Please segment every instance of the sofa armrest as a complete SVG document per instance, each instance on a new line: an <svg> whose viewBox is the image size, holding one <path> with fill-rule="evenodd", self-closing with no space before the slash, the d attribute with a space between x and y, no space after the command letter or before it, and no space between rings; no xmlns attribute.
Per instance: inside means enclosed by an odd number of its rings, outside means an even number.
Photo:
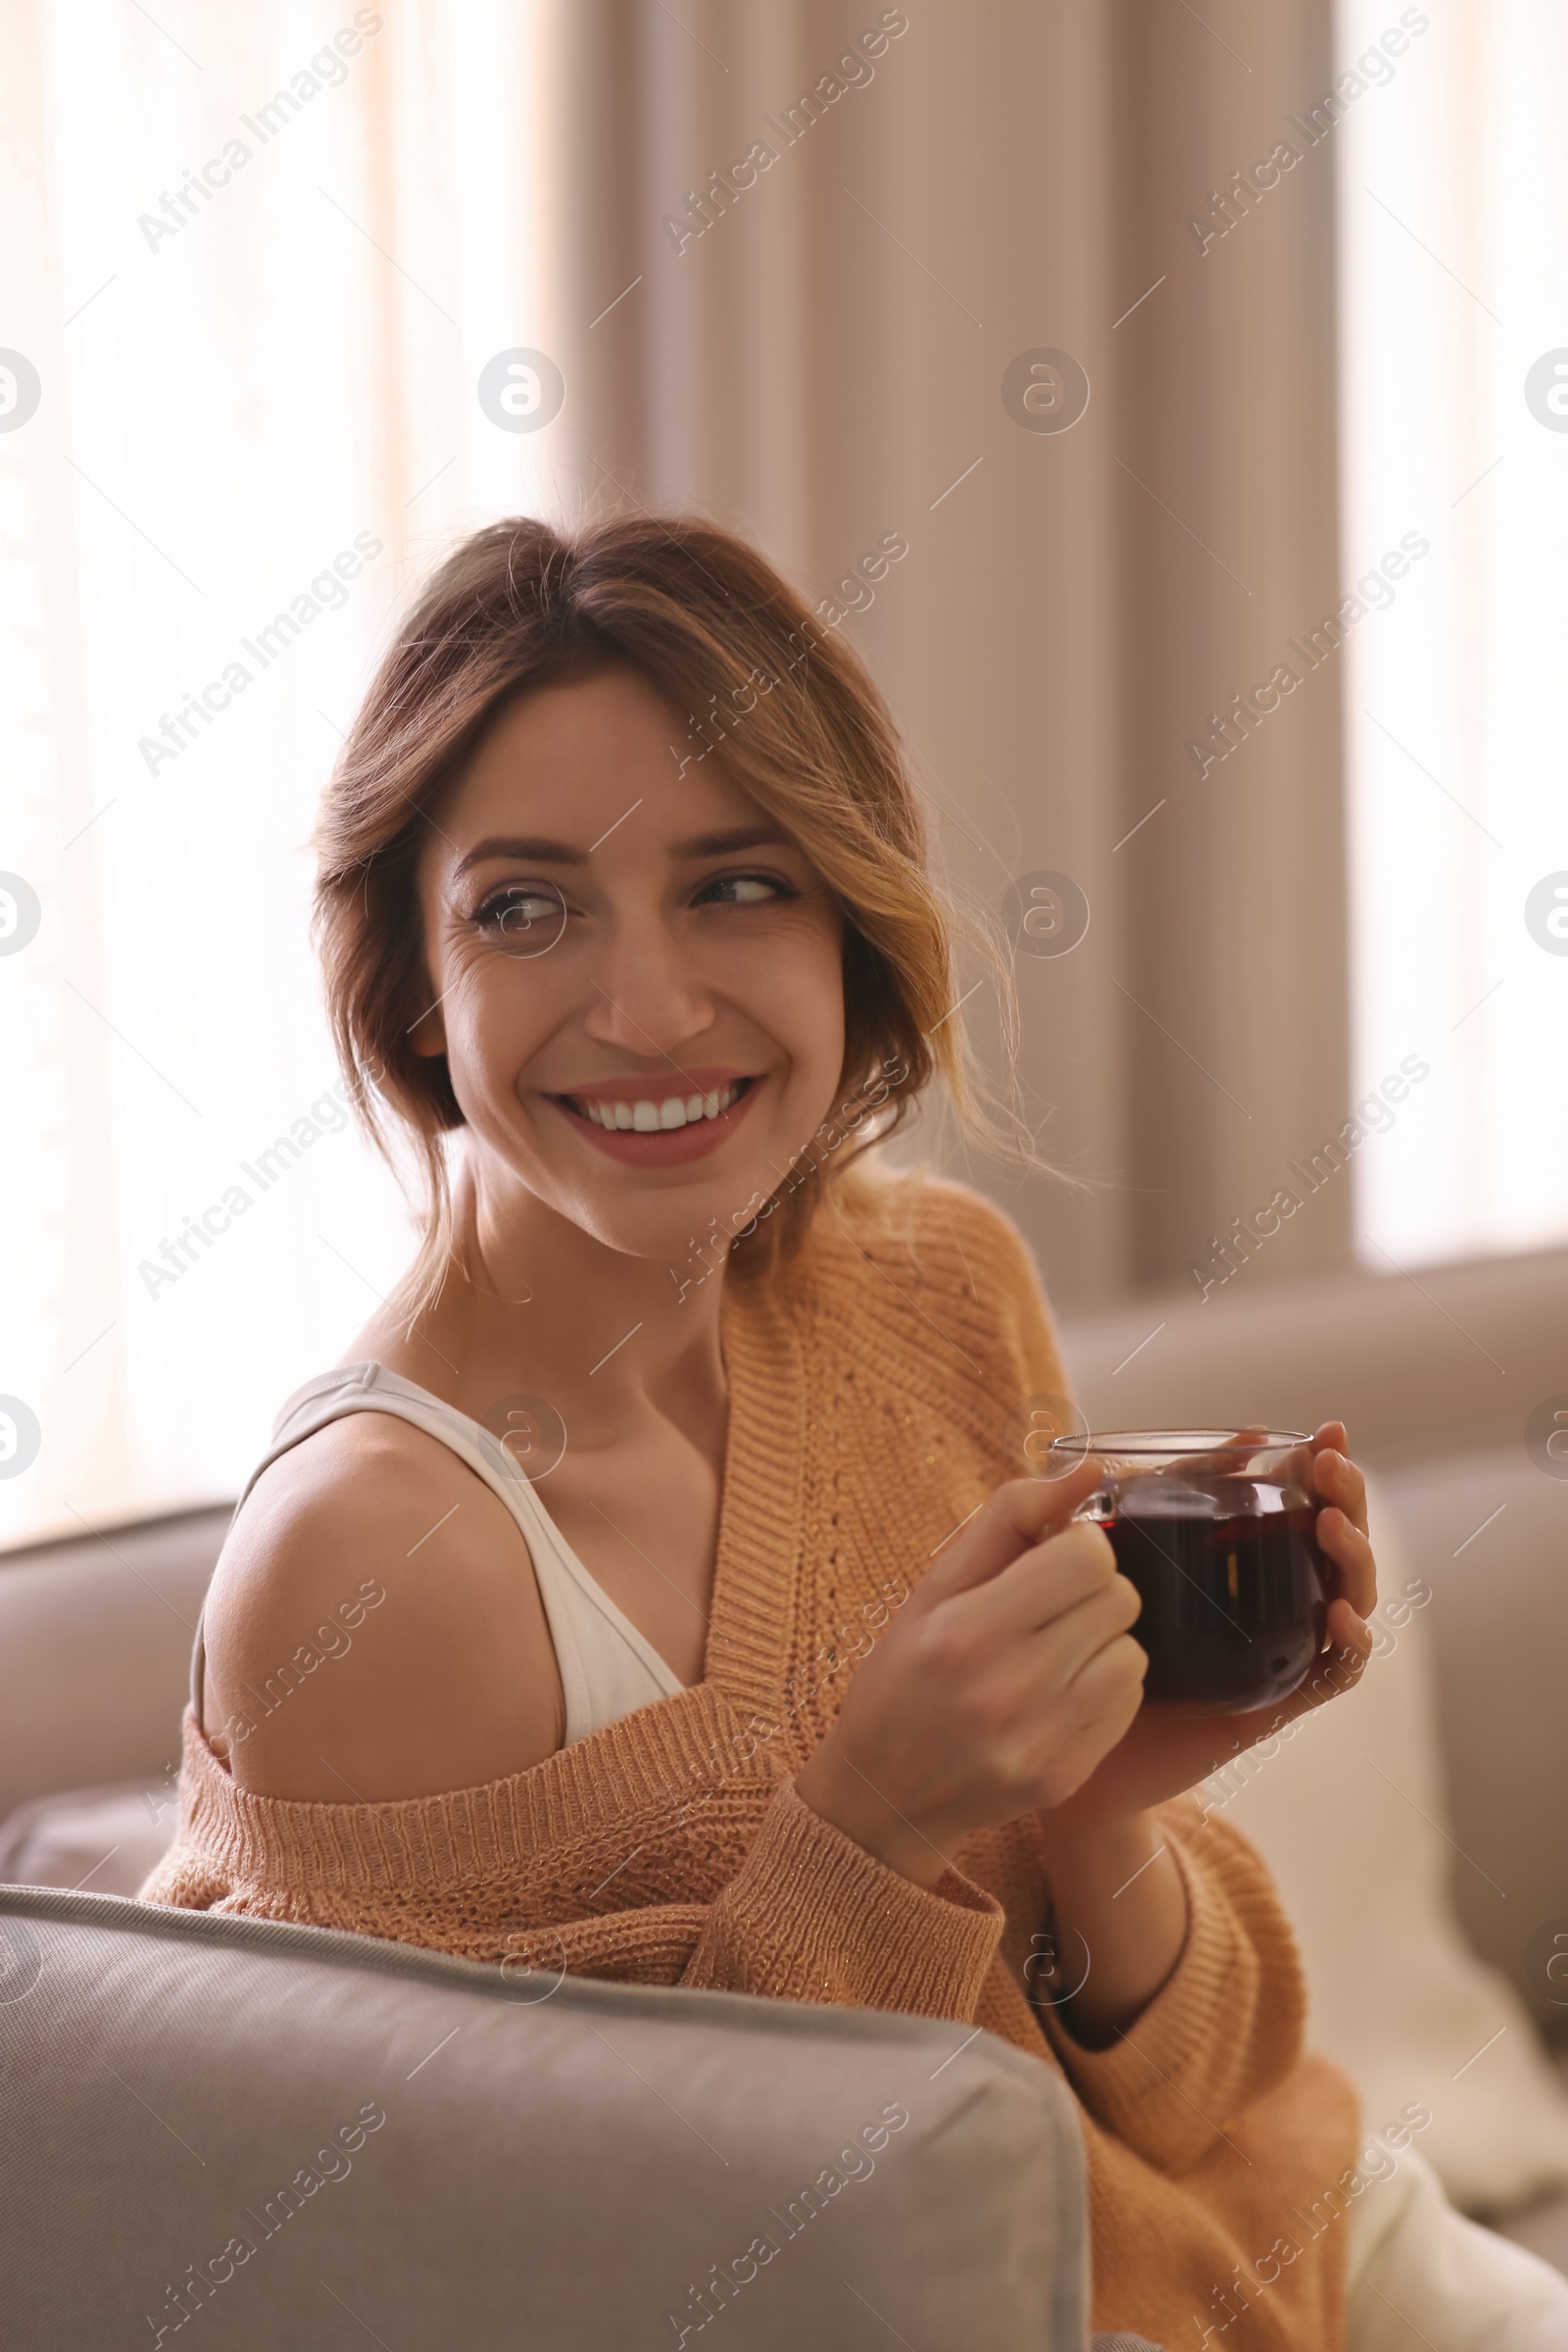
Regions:
<svg viewBox="0 0 1568 2352"><path fill-rule="evenodd" d="M332 1931L49 1890L0 1889L0 2104L7 2115L0 2177L11 2225L6 2303L19 2341L171 2344L187 2316L232 2352L378 2339L407 2352L501 2352L526 2342L617 2352L632 2343L689 2343L720 2312L734 2347L863 2346L869 2333L979 2352L1003 2342L1083 2352L1089 2299L1084 2157L1074 2102L1054 2071L994 2037L935 2020L494 1969Z"/></svg>
<svg viewBox="0 0 1568 2352"><path fill-rule="evenodd" d="M195 1620L231 1517L231 1506L221 1505L0 1554L0 1823L31 1798L95 1785L136 1782L155 1787L177 1771Z"/></svg>

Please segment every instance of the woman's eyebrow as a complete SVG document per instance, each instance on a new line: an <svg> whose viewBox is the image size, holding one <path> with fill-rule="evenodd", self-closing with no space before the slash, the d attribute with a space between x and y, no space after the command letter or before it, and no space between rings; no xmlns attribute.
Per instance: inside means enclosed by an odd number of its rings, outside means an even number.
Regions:
<svg viewBox="0 0 1568 2352"><path fill-rule="evenodd" d="M500 858L581 867L589 862L589 853L559 841L538 837L489 837L474 846L460 861L456 871L459 876L479 862ZM671 845L670 853L677 861L729 855L763 846L790 847L789 837L769 823L716 831Z"/></svg>
<svg viewBox="0 0 1568 2352"><path fill-rule="evenodd" d="M724 856L763 846L792 847L789 837L777 827L764 823L713 832L672 845L671 855L679 859Z"/></svg>
<svg viewBox="0 0 1568 2352"><path fill-rule="evenodd" d="M475 845L461 860L456 870L460 875L472 866L488 859L505 858L543 863L557 863L581 866L588 862L588 853L560 842L538 837L489 837Z"/></svg>

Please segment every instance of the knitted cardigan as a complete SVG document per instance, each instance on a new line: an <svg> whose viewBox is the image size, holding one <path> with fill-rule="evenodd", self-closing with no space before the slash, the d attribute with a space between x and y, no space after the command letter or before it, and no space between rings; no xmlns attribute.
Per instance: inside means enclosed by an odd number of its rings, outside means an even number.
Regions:
<svg viewBox="0 0 1568 2352"><path fill-rule="evenodd" d="M729 1386L728 1436L710 1626L703 1679L506 1779L428 1796L371 1803L282 1801L242 1790L186 1709L177 1839L141 1889L142 1900L318 1924L520 1968L899 2011L990 2030L1062 2073L1076 2095L1087 2148L1095 2328L1136 2330L1172 2348L1210 2343L1243 2309L1253 2352L1338 2352L1344 2341L1346 2229L1342 2215L1360 2128L1349 2079L1303 2048L1304 1987L1294 1940L1264 1865L1237 1831L1181 1797L1156 1816L1185 1883L1190 1924L1173 1975L1109 2049L1080 2047L1026 1970L1047 1920L1050 1891L1035 1817L971 1836L933 1890L904 1879L807 1807L792 1781L837 1712L848 1678L944 1542L1018 1461L1026 1400L1065 1391L1051 1325L1029 1250L1003 1212L966 1189L924 1176L882 1177L818 1213L800 1255L776 1275L724 1273L720 1339Z"/></svg>

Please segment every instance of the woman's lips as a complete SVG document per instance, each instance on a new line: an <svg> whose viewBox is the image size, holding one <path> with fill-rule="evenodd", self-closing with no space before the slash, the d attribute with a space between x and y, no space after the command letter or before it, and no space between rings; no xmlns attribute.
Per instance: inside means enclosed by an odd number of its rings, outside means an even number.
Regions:
<svg viewBox="0 0 1568 2352"><path fill-rule="evenodd" d="M575 1130L606 1155L628 1165L656 1167L686 1163L706 1156L719 1148L734 1132L766 1081L763 1077L751 1078L737 1101L712 1118L702 1118L672 1130L610 1130L583 1115L568 1099L553 1095L546 1097Z"/></svg>

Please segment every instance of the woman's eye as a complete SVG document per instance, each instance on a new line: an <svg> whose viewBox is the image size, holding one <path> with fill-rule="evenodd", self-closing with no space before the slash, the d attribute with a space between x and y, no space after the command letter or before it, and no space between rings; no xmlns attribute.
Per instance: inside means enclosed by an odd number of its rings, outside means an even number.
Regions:
<svg viewBox="0 0 1568 2352"><path fill-rule="evenodd" d="M764 904L795 895L788 885L773 877L758 874L734 874L715 878L701 894L704 899L716 899L717 903L737 906Z"/></svg>
<svg viewBox="0 0 1568 2352"><path fill-rule="evenodd" d="M509 938L532 934L542 927L560 926L564 906L558 894L532 886L510 886L493 894L481 904L473 918L480 928L497 937Z"/></svg>

